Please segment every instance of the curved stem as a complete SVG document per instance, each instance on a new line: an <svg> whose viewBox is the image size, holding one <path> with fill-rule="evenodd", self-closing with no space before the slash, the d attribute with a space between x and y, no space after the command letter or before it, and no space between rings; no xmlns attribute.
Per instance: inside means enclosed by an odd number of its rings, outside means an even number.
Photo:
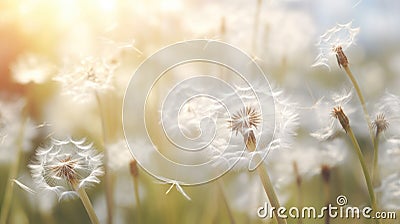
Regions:
<svg viewBox="0 0 400 224"><path fill-rule="evenodd" d="M85 192L84 188L80 187L82 188L76 188L76 191L78 194L87 212L92 224L99 224L99 221L97 215L96 215L93 207L86 192Z"/></svg>
<svg viewBox="0 0 400 224"><path fill-rule="evenodd" d="M366 182L369 195L371 202L372 209L376 212L377 210L377 205L374 192L372 183L363 155L357 140L354 135L354 134L350 126L347 130L347 132L353 144L355 150L357 154L359 161L361 165L364 176ZM379 220L380 219L375 219L376 221L376 223L380 223Z"/></svg>
<svg viewBox="0 0 400 224"><path fill-rule="evenodd" d="M264 189L268 197L271 206L275 208L273 211L275 215L276 221L277 219L278 224L285 224L287 223L285 219L281 218L278 214L277 210L280 208L280 204L276 194L273 188L273 186L267 171L263 163L261 163L257 168L258 173L262 182Z"/></svg>
<svg viewBox="0 0 400 224"><path fill-rule="evenodd" d="M363 112L364 112L364 116L368 126L371 140L374 146L375 142L374 135L372 130L371 121L366 105L363 95L359 86L348 65L347 66L343 66L347 75L351 81L356 91L358 97L362 106Z"/></svg>
<svg viewBox="0 0 400 224"><path fill-rule="evenodd" d="M24 109L23 112L23 120L21 124L16 142L17 149L16 156L16 160L12 164L10 169L8 181L6 183L6 187L5 191L4 196L5 197L3 202L0 217L0 224L5 224L7 221L8 215L11 205L13 194L13 183L9 180L15 179L18 173L19 164L21 159L22 153L24 135L26 122L27 122L27 117L26 113L27 113Z"/></svg>

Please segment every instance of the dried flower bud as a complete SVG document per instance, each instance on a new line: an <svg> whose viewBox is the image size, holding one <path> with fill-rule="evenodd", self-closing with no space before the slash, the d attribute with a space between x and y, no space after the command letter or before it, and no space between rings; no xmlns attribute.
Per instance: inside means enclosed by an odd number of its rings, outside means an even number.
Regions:
<svg viewBox="0 0 400 224"><path fill-rule="evenodd" d="M136 160L132 160L129 164L130 168L130 172L133 177L137 177L139 173L138 166L137 167L137 162Z"/></svg>
<svg viewBox="0 0 400 224"><path fill-rule="evenodd" d="M337 46L333 48L333 50L336 54L337 61L340 68L343 66L343 67L347 67L349 63L348 64L348 60L346 56L343 51L342 47L341 46Z"/></svg>
<svg viewBox="0 0 400 224"><path fill-rule="evenodd" d="M345 113L343 111L341 107L339 106L337 107L335 107L332 112L332 116L337 119L338 119L341 125L346 132L347 133L350 127L349 120Z"/></svg>

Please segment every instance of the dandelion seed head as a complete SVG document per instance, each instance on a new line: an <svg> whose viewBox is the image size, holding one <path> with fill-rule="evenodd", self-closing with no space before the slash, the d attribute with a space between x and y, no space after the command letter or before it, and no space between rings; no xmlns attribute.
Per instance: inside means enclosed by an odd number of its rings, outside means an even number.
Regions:
<svg viewBox="0 0 400 224"><path fill-rule="evenodd" d="M260 113L256 108L246 106L235 113L234 113L229 121L229 128L237 134L239 132L242 134L248 133L250 129L255 128L262 122L261 114Z"/></svg>
<svg viewBox="0 0 400 224"><path fill-rule="evenodd" d="M38 148L36 154L36 161L33 161L29 166L34 181L41 189L54 191L59 196L60 200L66 198L76 196L75 190L82 187L86 188L100 182L99 177L103 175L102 164L102 154L98 154L94 149L92 143L87 144L85 139L78 140L74 140L70 138L63 140L58 140L52 138L48 146Z"/></svg>
<svg viewBox="0 0 400 224"><path fill-rule="evenodd" d="M246 106L233 113L233 114L229 121L227 128L233 132L240 132L248 150L244 151L234 151L225 154L223 158L227 161L238 161L234 168L236 170L243 170L255 165L256 161L254 160L255 156L263 158L266 154L267 151L272 151L290 148L294 139L297 134L297 130L299 125L299 116L296 104L288 97L284 91L278 88L273 88L271 93L275 99L274 104L275 108L272 108L274 111L275 124L276 126L274 130L265 129L261 130L260 126L264 125L264 121L262 116L254 106ZM261 141L260 136L261 131L269 132L270 131L274 131L274 138L270 141L257 145L257 150L255 151L250 149ZM233 117L237 118L236 123L232 122ZM250 118L255 119L252 122Z"/></svg>
<svg viewBox="0 0 400 224"><path fill-rule="evenodd" d="M345 57L344 52L351 46L355 44L356 37L360 30L359 28L352 28L352 22L345 24L338 24L334 27L328 30L322 35L321 34L320 39L317 45L320 53L316 56L315 62L312 66L314 67L323 65L330 69L330 61L337 57L338 63L343 66L347 65L345 62L347 62L347 58ZM340 62L344 63L346 64L341 64Z"/></svg>
<svg viewBox="0 0 400 224"><path fill-rule="evenodd" d="M66 65L67 68L55 77L54 80L60 82L62 86L62 90L64 94L72 96L75 101L82 102L86 102L94 96L98 92L102 92L107 91L113 89L113 85L114 67L108 64L100 58L88 57L80 61L79 63L70 65Z"/></svg>
<svg viewBox="0 0 400 224"><path fill-rule="evenodd" d="M385 131L389 126L389 122L386 120L385 115L386 114L381 113L379 114L378 114L372 123L372 127L376 130L376 133L381 133Z"/></svg>

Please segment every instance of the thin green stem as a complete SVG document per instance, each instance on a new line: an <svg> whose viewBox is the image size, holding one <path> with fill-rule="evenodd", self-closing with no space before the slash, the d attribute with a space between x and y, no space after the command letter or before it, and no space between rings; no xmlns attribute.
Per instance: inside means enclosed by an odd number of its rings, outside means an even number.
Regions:
<svg viewBox="0 0 400 224"><path fill-rule="evenodd" d="M324 171L325 173L322 173L323 183L324 192L325 196L325 205L328 206L329 206L330 202L330 198L331 192L329 176L330 176L330 173L326 173L331 171L325 170ZM325 224L329 224L330 222L330 218L327 210L325 218Z"/></svg>
<svg viewBox="0 0 400 224"><path fill-rule="evenodd" d="M23 118L16 142L17 149L16 156L16 160L12 164L10 169L8 181L6 183L6 187L5 191L4 196L5 197L3 201L0 217L0 224L6 224L8 216L8 215L11 205L13 194L13 184L11 180L16 178L16 177L18 173L19 164L21 159L23 146L23 142L27 117L26 112L27 114L26 107L23 111Z"/></svg>
<svg viewBox="0 0 400 224"><path fill-rule="evenodd" d="M379 132L376 132L374 144L374 156L373 161L372 178L374 186L378 187L380 183L380 179L378 163L379 145L379 136L380 136Z"/></svg>
<svg viewBox="0 0 400 224"><path fill-rule="evenodd" d="M95 213L94 209L86 192L83 187L79 188L75 188L87 212L92 224L99 224L99 221L97 216Z"/></svg>
<svg viewBox="0 0 400 224"><path fill-rule="evenodd" d="M134 192L136 204L137 211L138 217L137 216L138 223L141 223L141 219L140 214L141 216L141 210L139 194L139 180L138 176L133 176L132 179L133 180Z"/></svg>
<svg viewBox="0 0 400 224"><path fill-rule="evenodd" d="M263 185L265 191L268 197L270 203L272 207L277 208L273 210L276 219L278 223L279 224L285 224L288 222L287 221L279 216L277 211L280 206L280 205L279 201L275 192L271 181L267 171L263 163L261 163L257 168L258 173Z"/></svg>
<svg viewBox="0 0 400 224"><path fill-rule="evenodd" d="M294 161L293 164L293 168L296 180L296 186L298 198L297 197L298 203L298 209L300 209L300 211L303 207L303 197L302 182L302 178L299 172L298 166L296 161ZM302 219L298 219L297 223L299 224L303 224Z"/></svg>
<svg viewBox="0 0 400 224"><path fill-rule="evenodd" d="M364 114L364 116L368 126L371 140L374 146L374 144L375 144L373 131L372 129L371 120L369 114L367 110L366 104L364 98L364 97L358 84L348 65L347 66L343 66L347 75L351 81L355 89L360 102L361 103Z"/></svg>
<svg viewBox="0 0 400 224"><path fill-rule="evenodd" d="M236 223L234 218L233 213L226 198L223 188L222 184L219 180L218 182L218 189L220 194L222 198L223 203L227 211L229 219L231 224L235 224Z"/></svg>
<svg viewBox="0 0 400 224"><path fill-rule="evenodd" d="M138 177L134 177L133 179L134 179L133 183L134 185L134 190L136 205L139 210L140 210L140 206L139 191Z"/></svg>
<svg viewBox="0 0 400 224"><path fill-rule="evenodd" d="M105 182L106 194L107 216L107 222L108 224L112 224L113 216L113 201L112 182L111 178L112 179L110 171L108 165L109 156L107 150L108 137L107 132L105 117L106 115L104 111L104 108L101 101L100 95L96 92L95 94L100 114L101 125L103 142L104 154L104 174Z"/></svg>
<svg viewBox="0 0 400 224"><path fill-rule="evenodd" d="M366 182L369 195L371 202L372 209L376 212L377 211L377 205L374 192L373 187L368 169L366 164L361 150L357 140L354 135L353 131L352 131L351 127L348 127L347 132L354 146L354 148L357 154L359 161L361 165L364 176ZM375 219L376 221L376 223L380 223L379 220L380 219Z"/></svg>

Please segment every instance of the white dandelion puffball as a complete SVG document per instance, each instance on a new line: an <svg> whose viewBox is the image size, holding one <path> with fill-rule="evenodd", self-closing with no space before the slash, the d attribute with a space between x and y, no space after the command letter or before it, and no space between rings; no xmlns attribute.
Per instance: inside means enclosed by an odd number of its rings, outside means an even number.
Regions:
<svg viewBox="0 0 400 224"><path fill-rule="evenodd" d="M319 66L326 66L329 70L331 64L335 59L337 53L336 49L340 47L342 51L346 51L349 47L355 44L356 37L360 30L359 28L352 28L352 22L345 24L338 24L334 27L328 30L322 35L321 34L320 39L317 45L320 53L316 56L315 62L312 66L314 67Z"/></svg>
<svg viewBox="0 0 400 224"><path fill-rule="evenodd" d="M86 139L76 140L69 138L62 140L56 140L53 137L47 147L40 147L36 153L36 161L33 161L29 166L33 178L40 189L54 191L59 196L59 200L72 197L77 196L76 190L80 188L86 188L100 182L99 177L103 175L102 160L103 155L96 152L96 151L93 147L93 143L86 143Z"/></svg>

